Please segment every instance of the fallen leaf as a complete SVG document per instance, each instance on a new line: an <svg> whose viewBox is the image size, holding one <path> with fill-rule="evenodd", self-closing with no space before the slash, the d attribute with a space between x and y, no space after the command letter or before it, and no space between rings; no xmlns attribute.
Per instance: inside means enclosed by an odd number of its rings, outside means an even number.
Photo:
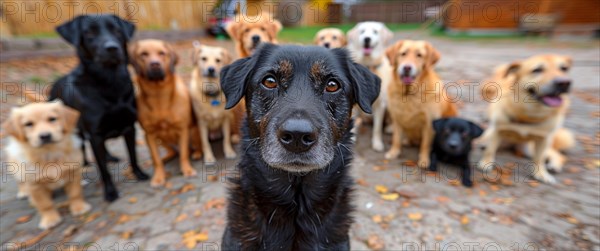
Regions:
<svg viewBox="0 0 600 251"><path fill-rule="evenodd" d="M172 200L171 204L173 205L177 205L181 200L178 198L176 198Z"/></svg>
<svg viewBox="0 0 600 251"><path fill-rule="evenodd" d="M485 190L479 189L479 196L481 197L485 197L487 194L487 192L483 191Z"/></svg>
<svg viewBox="0 0 600 251"><path fill-rule="evenodd" d="M369 185L368 184L365 179L364 179L360 178L362 179L357 179L356 182L358 185L365 186L365 187Z"/></svg>
<svg viewBox="0 0 600 251"><path fill-rule="evenodd" d="M404 165L408 167L416 167L417 165L417 163L416 162L411 160L406 160L408 161L403 162L403 166Z"/></svg>
<svg viewBox="0 0 600 251"><path fill-rule="evenodd" d="M449 180L448 183L453 186L459 186L461 185L461 181L456 179L452 180Z"/></svg>
<svg viewBox="0 0 600 251"><path fill-rule="evenodd" d="M555 216L557 216L564 219L568 222L575 225L579 224L579 220L578 220L570 214L568 213L560 213Z"/></svg>
<svg viewBox="0 0 600 251"><path fill-rule="evenodd" d="M180 214L177 218L176 216L175 222L177 222L175 223L180 222L187 219L188 218L187 214L183 213L185 214Z"/></svg>
<svg viewBox="0 0 600 251"><path fill-rule="evenodd" d="M381 194L381 198L384 200L393 201L398 199L399 197L400 196L396 193L389 193L387 194Z"/></svg>
<svg viewBox="0 0 600 251"><path fill-rule="evenodd" d="M19 243L12 243L17 245L8 245L11 247L17 247L13 249L9 248L7 249L10 250L22 250L37 243L49 234L51 230L48 229L43 231L37 235L29 239Z"/></svg>
<svg viewBox="0 0 600 251"><path fill-rule="evenodd" d="M380 215L373 215L372 218L373 222L378 223L384 222L383 221L383 217Z"/></svg>
<svg viewBox="0 0 600 251"><path fill-rule="evenodd" d="M445 238L443 236L438 234L439 235L435 235L434 239L437 241L441 241Z"/></svg>
<svg viewBox="0 0 600 251"><path fill-rule="evenodd" d="M387 169L387 167L383 166L376 165L378 166L373 166L373 170L376 171L382 171Z"/></svg>
<svg viewBox="0 0 600 251"><path fill-rule="evenodd" d="M181 193L185 193L191 191L195 189L195 186L192 184L188 183L184 185L183 185L181 189L180 190Z"/></svg>
<svg viewBox="0 0 600 251"><path fill-rule="evenodd" d="M396 190L396 194L397 193L402 197L409 199L413 199L419 196L415 193L410 191L404 190Z"/></svg>
<svg viewBox="0 0 600 251"><path fill-rule="evenodd" d="M136 203L138 202L136 201L138 201L136 197L132 197L128 199L129 203L133 204Z"/></svg>
<svg viewBox="0 0 600 251"><path fill-rule="evenodd" d="M102 215L101 214L100 212L96 212L91 214L85 219L84 223L88 223L93 221Z"/></svg>
<svg viewBox="0 0 600 251"><path fill-rule="evenodd" d="M401 179L402 177L400 173L394 173L391 175L398 179Z"/></svg>
<svg viewBox="0 0 600 251"><path fill-rule="evenodd" d="M77 227L74 225L69 225L63 232L63 238L66 238L71 236L77 231Z"/></svg>
<svg viewBox="0 0 600 251"><path fill-rule="evenodd" d="M207 180L211 182L215 182L218 181L218 176L214 175L208 175L207 178Z"/></svg>
<svg viewBox="0 0 600 251"><path fill-rule="evenodd" d="M446 203L450 201L450 198L443 196L439 196L435 199L439 202L442 203Z"/></svg>
<svg viewBox="0 0 600 251"><path fill-rule="evenodd" d="M413 221L420 221L422 218L422 214L420 213L408 213L408 218Z"/></svg>
<svg viewBox="0 0 600 251"><path fill-rule="evenodd" d="M183 241L185 245L188 249L193 249L196 245L199 242L203 242L208 240L208 235L206 232L202 232L198 233L193 230L192 230L185 232L183 235Z"/></svg>
<svg viewBox="0 0 600 251"><path fill-rule="evenodd" d="M126 240L130 239L133 234L133 232L129 231L124 231L126 232L122 232L120 236L120 238Z"/></svg>
<svg viewBox="0 0 600 251"><path fill-rule="evenodd" d="M375 250L380 250L384 249L385 246L383 242L379 236L373 234L369 236L369 237L367 240L367 245L370 249Z"/></svg>
<svg viewBox="0 0 600 251"><path fill-rule="evenodd" d="M527 182L529 186L534 188L539 186L539 182L534 180L529 180L531 181L527 181Z"/></svg>
<svg viewBox="0 0 600 251"><path fill-rule="evenodd" d="M375 185L375 189L378 193L383 194L388 192L388 188L382 185Z"/></svg>
<svg viewBox="0 0 600 251"><path fill-rule="evenodd" d="M225 205L225 198L214 198L205 203L205 207L204 205L205 209L212 209L210 208L220 209L224 207Z"/></svg>
<svg viewBox="0 0 600 251"><path fill-rule="evenodd" d="M564 179L563 182L563 184L567 185L568 186L569 186L573 185L573 181L570 179Z"/></svg>
<svg viewBox="0 0 600 251"><path fill-rule="evenodd" d="M131 221L131 217L129 215L123 214L122 214L117 221L117 224L121 224L129 221L130 219Z"/></svg>
<svg viewBox="0 0 600 251"><path fill-rule="evenodd" d="M20 224L25 223L30 221L32 217L32 215L26 215L22 216L18 218L17 217L16 223Z"/></svg>
<svg viewBox="0 0 600 251"><path fill-rule="evenodd" d="M461 215L460 222L462 225L466 225L469 224L469 220L470 221L468 217L469 216L463 215L462 217Z"/></svg>
<svg viewBox="0 0 600 251"><path fill-rule="evenodd" d="M194 211L193 216L196 217L200 217L202 214L202 212L198 209Z"/></svg>
<svg viewBox="0 0 600 251"><path fill-rule="evenodd" d="M499 186L495 185L490 185L490 189L493 191L498 191L500 189Z"/></svg>

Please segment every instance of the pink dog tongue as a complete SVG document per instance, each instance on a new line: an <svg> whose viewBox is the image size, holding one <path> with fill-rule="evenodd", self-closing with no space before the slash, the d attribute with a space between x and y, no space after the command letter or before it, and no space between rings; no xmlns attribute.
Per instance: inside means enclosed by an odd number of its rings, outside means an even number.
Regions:
<svg viewBox="0 0 600 251"><path fill-rule="evenodd" d="M367 54L371 54L372 50L372 48L362 48L364 49L364 53Z"/></svg>
<svg viewBox="0 0 600 251"><path fill-rule="evenodd" d="M547 105L551 107L556 107L561 105L562 103L562 98L561 98L557 96L544 96L543 98L542 96L542 101Z"/></svg>
<svg viewBox="0 0 600 251"><path fill-rule="evenodd" d="M411 84L414 82L414 78L411 76L402 76L401 78L402 82L406 85Z"/></svg>

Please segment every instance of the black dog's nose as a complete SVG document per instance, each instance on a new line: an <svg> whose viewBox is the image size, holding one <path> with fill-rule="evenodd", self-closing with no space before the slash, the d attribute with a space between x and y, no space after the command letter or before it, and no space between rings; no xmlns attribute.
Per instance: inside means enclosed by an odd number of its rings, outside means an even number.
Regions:
<svg viewBox="0 0 600 251"><path fill-rule="evenodd" d="M214 76L215 74L215 68L213 67L208 67L208 70L207 68L208 73L210 76Z"/></svg>
<svg viewBox="0 0 600 251"><path fill-rule="evenodd" d="M255 43L255 44L260 42L260 37L258 35L254 35L253 37L252 35L252 42Z"/></svg>
<svg viewBox="0 0 600 251"><path fill-rule="evenodd" d="M160 68L160 63L155 61L153 62L151 62L150 65L151 68Z"/></svg>
<svg viewBox="0 0 600 251"><path fill-rule="evenodd" d="M324 47L327 48L331 47L330 46L330 44L328 43L324 43Z"/></svg>
<svg viewBox="0 0 600 251"><path fill-rule="evenodd" d="M553 83L559 91L563 92L567 92L568 91L570 87L571 81L569 78L560 77L553 79Z"/></svg>
<svg viewBox="0 0 600 251"><path fill-rule="evenodd" d="M52 140L52 135L49 133L42 133L44 134L40 134L39 137L42 143L43 144L50 143Z"/></svg>
<svg viewBox="0 0 600 251"><path fill-rule="evenodd" d="M110 53L115 53L117 52L119 48L119 44L113 41L108 41L110 42L106 42L104 46L105 50Z"/></svg>
<svg viewBox="0 0 600 251"><path fill-rule="evenodd" d="M403 71L406 72L410 72L411 70L411 66L410 66L407 65L403 67Z"/></svg>
<svg viewBox="0 0 600 251"><path fill-rule="evenodd" d="M371 38L370 37L366 37L365 39L364 37L364 42L367 47L370 43L371 41Z"/></svg>
<svg viewBox="0 0 600 251"><path fill-rule="evenodd" d="M281 125L278 131L278 136L279 140L284 147L289 151L297 153L308 151L317 141L317 131L310 121L303 119L288 119Z"/></svg>

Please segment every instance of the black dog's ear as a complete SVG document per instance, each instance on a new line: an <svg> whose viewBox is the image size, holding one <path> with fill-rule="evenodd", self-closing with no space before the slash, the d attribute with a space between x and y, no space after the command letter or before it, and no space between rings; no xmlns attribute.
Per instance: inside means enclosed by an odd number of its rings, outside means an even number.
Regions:
<svg viewBox="0 0 600 251"><path fill-rule="evenodd" d="M244 95L246 87L246 79L251 69L251 61L252 57L248 57L237 60L231 64L226 66L221 70L220 77L220 84L226 98L226 102L225 109L229 109L235 106L241 99Z"/></svg>
<svg viewBox="0 0 600 251"><path fill-rule="evenodd" d="M433 128L435 132L441 132L445 124L448 119L446 118L442 118L433 121Z"/></svg>
<svg viewBox="0 0 600 251"><path fill-rule="evenodd" d="M64 39L71 44L75 46L78 46L80 41L80 26L81 20L85 18L85 16L78 16L72 20L65 23L64 23L56 28L56 30L63 39Z"/></svg>
<svg viewBox="0 0 600 251"><path fill-rule="evenodd" d="M476 138L482 135L484 131L483 130L480 126L474 123L469 121L470 131L470 135L472 138Z"/></svg>
<svg viewBox="0 0 600 251"><path fill-rule="evenodd" d="M351 82L354 93L355 101L365 113L372 114L372 109L371 107L373 103L379 96L381 83L381 79L365 67L352 61L348 55L348 54L346 49L337 48L332 50L338 57L344 58L347 62Z"/></svg>
<svg viewBox="0 0 600 251"><path fill-rule="evenodd" d="M134 24L119 17L115 15L111 15L116 21L119 25L123 32L123 34L125 38L125 42L128 42L133 36L136 28Z"/></svg>

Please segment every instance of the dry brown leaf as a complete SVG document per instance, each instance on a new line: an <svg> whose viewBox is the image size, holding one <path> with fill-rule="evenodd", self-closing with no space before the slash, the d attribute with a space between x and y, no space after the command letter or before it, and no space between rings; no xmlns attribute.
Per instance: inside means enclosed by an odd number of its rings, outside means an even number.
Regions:
<svg viewBox="0 0 600 251"><path fill-rule="evenodd" d="M63 232L63 238L66 238L71 236L78 230L76 226L74 225L69 225Z"/></svg>
<svg viewBox="0 0 600 251"><path fill-rule="evenodd" d="M367 245L370 249L375 250L380 250L384 249L385 245L383 241L378 235L373 234L369 236L369 237L367 240Z"/></svg>
<svg viewBox="0 0 600 251"><path fill-rule="evenodd" d="M555 215L557 216L564 219L568 222L575 225L579 224L579 220L578 220L570 214L568 213L562 213Z"/></svg>
<svg viewBox="0 0 600 251"><path fill-rule="evenodd" d="M450 198L449 198L445 196L439 196L435 199L439 202L442 203L446 203L450 201Z"/></svg>
<svg viewBox="0 0 600 251"><path fill-rule="evenodd" d="M527 182L529 186L534 188L539 186L539 182L534 180L529 180L531 181L527 181Z"/></svg>
<svg viewBox="0 0 600 251"><path fill-rule="evenodd" d="M563 184L567 185L568 186L569 186L573 185L573 181L570 179L564 179L563 182Z"/></svg>
<svg viewBox="0 0 600 251"><path fill-rule="evenodd" d="M44 230L44 231L37 235L29 239L19 243L16 243L16 245L9 245L9 248L6 250L11 250L9 251L16 250L22 250L37 243L49 234L51 230Z"/></svg>
<svg viewBox="0 0 600 251"><path fill-rule="evenodd" d="M381 194L384 194L388 192L388 188L382 185L375 185L375 187L374 187L377 192Z"/></svg>
<svg viewBox="0 0 600 251"><path fill-rule="evenodd" d="M463 215L462 215L460 219L460 223L463 225L465 225L469 224L469 220L470 221L468 217L469 216Z"/></svg>
<svg viewBox="0 0 600 251"><path fill-rule="evenodd" d="M361 178L362 179L357 179L356 182L358 185L365 186L365 187L369 185L368 184L365 179Z"/></svg>
<svg viewBox="0 0 600 251"><path fill-rule="evenodd" d="M126 240L130 239L133 234L133 232L129 231L124 231L126 232L122 232L120 236L120 238Z"/></svg>
<svg viewBox="0 0 600 251"><path fill-rule="evenodd" d="M102 215L101 214L100 212L96 212L91 214L85 219L84 223L88 223L93 221Z"/></svg>
<svg viewBox="0 0 600 251"><path fill-rule="evenodd" d="M416 162L411 160L406 160L408 161L403 162L403 165L409 167L416 167L417 165L417 163Z"/></svg>
<svg viewBox="0 0 600 251"><path fill-rule="evenodd" d="M207 178L207 180L211 182L215 182L218 181L218 176L214 175L208 175Z"/></svg>
<svg viewBox="0 0 600 251"><path fill-rule="evenodd" d="M459 186L461 185L461 181L456 179L457 180L449 180L448 183L453 186Z"/></svg>
<svg viewBox="0 0 600 251"><path fill-rule="evenodd" d="M129 203L133 204L136 203L137 203L138 199L136 197L132 197L128 199Z"/></svg>
<svg viewBox="0 0 600 251"><path fill-rule="evenodd" d="M196 217L200 217L202 214L201 210L198 209L194 211L193 216Z"/></svg>
<svg viewBox="0 0 600 251"><path fill-rule="evenodd" d="M410 201L408 200L404 200L406 201L403 201L401 205L402 205L403 208L406 208L410 206Z"/></svg>
<svg viewBox="0 0 600 251"><path fill-rule="evenodd" d="M174 198L176 199L173 199L171 203L172 205L176 205L180 203L181 200L178 198Z"/></svg>
<svg viewBox="0 0 600 251"><path fill-rule="evenodd" d="M185 245L188 249L193 249L196 245L199 242L203 242L208 240L208 233L203 231L204 232L197 233L195 230L191 230L184 233L182 238Z"/></svg>
<svg viewBox="0 0 600 251"><path fill-rule="evenodd" d="M117 221L117 224L121 224L127 222L131 220L131 217L129 215L123 214L122 214Z"/></svg>
<svg viewBox="0 0 600 251"><path fill-rule="evenodd" d="M385 166L375 165L377 166L373 166L373 170L376 171L380 171L387 170L387 167Z"/></svg>
<svg viewBox="0 0 600 251"><path fill-rule="evenodd" d="M183 185L180 191L181 193L185 193L191 191L195 189L195 186L192 184L188 183L184 185Z"/></svg>
<svg viewBox="0 0 600 251"><path fill-rule="evenodd" d="M381 198L384 200L393 201L398 199L399 198L399 194L395 193L389 193L387 194L381 194Z"/></svg>
<svg viewBox="0 0 600 251"><path fill-rule="evenodd" d="M378 223L382 223L383 221L383 217L380 215L373 215L372 218L373 222Z"/></svg>
<svg viewBox="0 0 600 251"><path fill-rule="evenodd" d="M479 196L481 197L485 197L487 194L487 192L483 191L485 190L479 189Z"/></svg>
<svg viewBox="0 0 600 251"><path fill-rule="evenodd" d="M185 214L180 214L180 215L176 217L175 221L176 223L179 222L186 220L188 217L188 215L184 213Z"/></svg>
<svg viewBox="0 0 600 251"><path fill-rule="evenodd" d="M422 218L423 217L421 213L408 213L408 218L413 221L420 221Z"/></svg>
<svg viewBox="0 0 600 251"><path fill-rule="evenodd" d="M205 203L205 207L204 205L205 209L212 209L210 208L220 209L224 207L225 205L225 198L214 198Z"/></svg>
<svg viewBox="0 0 600 251"><path fill-rule="evenodd" d="M23 215L25 216L18 217L16 221L16 223L20 224L25 223L30 221L32 217L32 215Z"/></svg>
<svg viewBox="0 0 600 251"><path fill-rule="evenodd" d="M495 185L490 185L490 189L493 191L498 191L500 189L499 186Z"/></svg>

